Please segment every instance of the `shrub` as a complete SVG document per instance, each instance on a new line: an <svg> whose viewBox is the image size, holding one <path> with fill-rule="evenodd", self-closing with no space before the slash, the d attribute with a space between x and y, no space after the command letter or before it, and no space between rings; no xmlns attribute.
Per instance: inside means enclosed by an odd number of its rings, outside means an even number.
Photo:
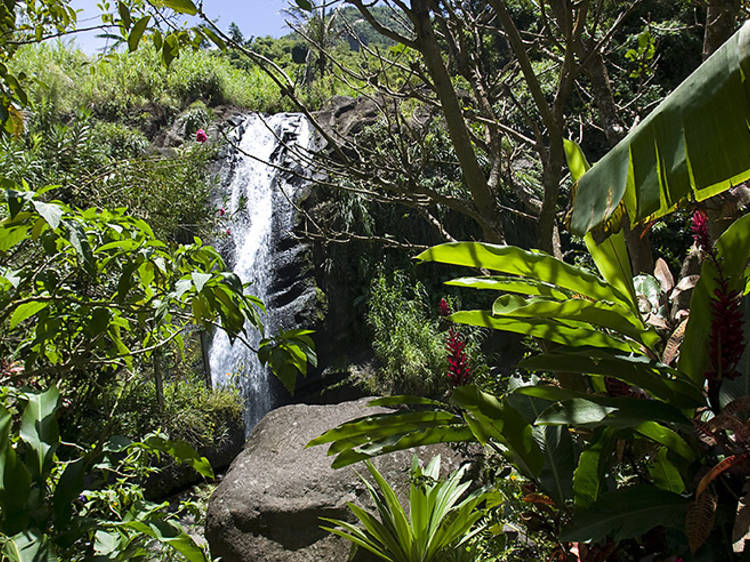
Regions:
<svg viewBox="0 0 750 562"><path fill-rule="evenodd" d="M327 531L339 535L368 550L383 560L405 562L426 562L445 561L451 558L469 560L468 556L460 557L461 549L481 528L474 528L484 512L477 507L491 498L491 491L482 488L465 496L472 482L461 482L467 469L467 465L451 473L445 481L440 479L440 456L435 456L424 469L414 455L410 473L409 516L401 505L393 488L383 477L370 461L365 461L365 465L376 482L375 486L360 476L371 498L377 509L377 513L363 509L351 502L347 504L364 528L359 528L346 521L322 518L326 522L334 524L338 528L322 527Z"/></svg>
<svg viewBox="0 0 750 562"><path fill-rule="evenodd" d="M160 410L154 384L150 377L138 376L123 392L112 429L115 433L131 436L141 435L157 430L162 431L174 440L184 440L198 449L223 445L231 438L232 432L243 425L243 403L238 391L231 389L207 389L201 376L191 373L183 377L175 378L164 382L164 408ZM115 397L109 397L99 406L104 410L110 406ZM94 433L99 428L92 427Z"/></svg>
<svg viewBox="0 0 750 562"><path fill-rule="evenodd" d="M436 394L445 384L443 375L448 367L444 347L444 336L440 333L437 320L429 312L426 292L422 284L417 282L412 285L404 272L396 271L389 277L382 273L374 279L370 287L369 310L367 314L367 323L373 333L373 349L382 366L377 390L383 392Z"/></svg>
<svg viewBox="0 0 750 562"><path fill-rule="evenodd" d="M149 145L148 139L139 131L120 123L113 123L101 121L94 125L92 133L92 139L95 145L99 146L111 159L129 159L144 155Z"/></svg>
<svg viewBox="0 0 750 562"><path fill-rule="evenodd" d="M211 110L200 100L193 103L180 117L182 131L186 140L194 139L197 130L206 128L210 122L213 116Z"/></svg>

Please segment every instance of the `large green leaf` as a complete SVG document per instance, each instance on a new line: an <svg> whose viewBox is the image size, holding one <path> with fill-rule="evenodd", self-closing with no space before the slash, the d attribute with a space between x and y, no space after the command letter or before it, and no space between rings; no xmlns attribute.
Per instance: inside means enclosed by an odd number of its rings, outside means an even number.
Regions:
<svg viewBox="0 0 750 562"><path fill-rule="evenodd" d="M569 291L563 291L553 285L538 281L511 276L487 276L485 277L467 277L451 280L444 283L447 285L470 288L494 290L512 293L518 293L533 296L543 296L560 300L570 298L573 292Z"/></svg>
<svg viewBox="0 0 750 562"><path fill-rule="evenodd" d="M179 13L183 13L189 15L195 15L198 11L194 3L190 0L163 0L163 4L167 7Z"/></svg>
<svg viewBox="0 0 750 562"><path fill-rule="evenodd" d="M653 396L678 407L695 408L705 403L701 390L690 382L676 378L677 371L643 356L606 353L590 353L553 352L534 356L520 361L519 366L532 371L543 371L587 374L611 377L645 390Z"/></svg>
<svg viewBox="0 0 750 562"><path fill-rule="evenodd" d="M36 314L50 305L50 301L29 301L21 304L14 310L10 318L9 327L12 330L25 320Z"/></svg>
<svg viewBox="0 0 750 562"><path fill-rule="evenodd" d="M559 506L565 505L566 500L570 498L573 494L571 478L575 467L575 452L572 440L568 428L561 426L538 426L533 428L533 436L544 456L544 464L538 475L538 480L542 487Z"/></svg>
<svg viewBox="0 0 750 562"><path fill-rule="evenodd" d="M660 401L635 398L614 398L589 394L566 389L555 386L537 385L519 388L514 392L561 403L552 405L537 418L537 424L555 424L578 425L596 424L615 425L623 427L633 427L644 421L657 421L685 426L690 426L689 420L675 407Z"/></svg>
<svg viewBox="0 0 750 562"><path fill-rule="evenodd" d="M575 505L579 507L586 507L596 501L599 496L606 458L612 451L614 439L614 429L605 427L598 430L590 446L579 455L578 463L573 475L572 488L574 493Z"/></svg>
<svg viewBox="0 0 750 562"><path fill-rule="evenodd" d="M618 232L597 243L591 234L587 234L584 238L587 248L594 261L596 266L603 278L623 295L628 296L634 321L639 323L643 327L638 308L634 289L632 268L623 232Z"/></svg>
<svg viewBox="0 0 750 562"><path fill-rule="evenodd" d="M632 224L662 216L687 199L702 200L750 178L750 131L747 124L750 119L750 85L746 78L750 70L750 22L746 24L709 58L623 139L579 179L571 225L573 232L583 234L607 221L622 203Z"/></svg>
<svg viewBox="0 0 750 562"><path fill-rule="evenodd" d="M572 321L586 323L615 331L628 336L651 347L660 342L660 337L653 331L647 331L638 317L620 305L604 301L590 301L583 299L568 299L563 301L550 299L545 297L524 298L516 295L501 295L493 304L492 312L494 316L503 316L527 318L552 318L558 321Z"/></svg>
<svg viewBox="0 0 750 562"><path fill-rule="evenodd" d="M593 328L588 323L571 321L564 323L559 322L551 318L531 318L497 317L492 315L489 311L478 310L456 312L449 317L453 322L518 333L543 339L568 346L587 346L609 348L627 352L633 351L639 345L635 343L629 344L624 341L607 335Z"/></svg>
<svg viewBox="0 0 750 562"><path fill-rule="evenodd" d="M668 492L649 485L638 485L603 494L590 507L575 514L569 526L562 531L560 541L588 541L597 542L609 537L617 541L637 537L658 526L665 526L683 528L686 508L688 500L680 495Z"/></svg>
<svg viewBox="0 0 750 562"><path fill-rule="evenodd" d="M537 476L544 465L544 458L538 443L534 440L532 427L517 410L508 403L480 390L473 385L467 385L456 388L453 395L454 399L467 413L467 421L477 437L482 442L492 438L503 444L509 451L511 458L518 468L533 478Z"/></svg>
<svg viewBox="0 0 750 562"><path fill-rule="evenodd" d="M155 434L151 434L144 439L143 444L150 448L167 453L176 460L181 463L188 464L202 476L208 479L214 479L214 474L210 462L204 457L200 456L194 447L185 441L181 440L169 440Z"/></svg>
<svg viewBox="0 0 750 562"><path fill-rule="evenodd" d="M602 280L584 270L565 263L539 251L528 251L512 246L505 246L474 242L458 242L443 244L429 248L416 257L421 260L480 268L523 277L535 281L551 284L595 300L618 302L627 308L630 308L630 299Z"/></svg>
<svg viewBox="0 0 750 562"><path fill-rule="evenodd" d="M424 410L378 414L363 417L343 423L309 442L307 447L330 443L328 455L337 455L331 466L338 468L358 461L390 452L427 444L446 442L470 442L475 440L474 435L460 417L433 404L432 408ZM406 396L402 404L414 402L414 397ZM387 400L388 405L395 405L395 400Z"/></svg>
<svg viewBox="0 0 750 562"><path fill-rule="evenodd" d="M322 436L310 442L308 446L330 442L332 443L328 450L328 456L348 449L396 435L401 435L418 430L433 428L457 423L461 421L455 414L445 411L422 410L424 411L401 412L390 414L381 414L358 419L328 431Z"/></svg>
<svg viewBox="0 0 750 562"><path fill-rule="evenodd" d="M209 560L205 555L201 549L189 535L179 526L166 521L122 521L124 522L111 523L107 524L113 528L128 529L150 537L171 548L178 552L190 562L209 562Z"/></svg>
<svg viewBox="0 0 750 562"><path fill-rule="evenodd" d="M396 451L409 449L420 446L441 443L474 442L475 438L470 429L462 422L461 424L443 424L421 429L417 429L387 437L370 443L344 450L337 456L332 464L332 468L339 468L373 457Z"/></svg>
<svg viewBox="0 0 750 562"><path fill-rule="evenodd" d="M27 506L31 485L31 476L28 469L18 456L11 443L10 431L13 417L5 407L0 406L0 514L2 514L2 532L6 534L13 534L21 531L27 527L29 516Z"/></svg>
<svg viewBox="0 0 750 562"><path fill-rule="evenodd" d="M649 464L648 468L649 474L655 485L660 489L679 494L685 492L685 485L678 469L668 457L668 448L662 447Z"/></svg>
<svg viewBox="0 0 750 562"><path fill-rule="evenodd" d="M56 387L52 386L46 391L39 393L25 393L27 402L22 415L19 437L30 447L31 452L28 463L34 477L45 481L52 464L53 456L59 444L60 439L58 426L56 418L56 413L60 396Z"/></svg>
<svg viewBox="0 0 750 562"><path fill-rule="evenodd" d="M75 500L83 490L85 484L84 480L88 464L86 457L81 457L76 460L67 464L55 488L53 499L53 510L55 519L55 523L58 529L64 529L70 522L70 518L72 514Z"/></svg>
<svg viewBox="0 0 750 562"><path fill-rule="evenodd" d="M639 434L665 446L674 453L691 462L695 460L698 456L698 450L693 448L675 431L661 424L654 421L644 421L633 428Z"/></svg>
<svg viewBox="0 0 750 562"><path fill-rule="evenodd" d="M575 183L589 170L591 166L579 145L575 142L568 139L564 139L563 142L567 165L571 173L571 177Z"/></svg>
<svg viewBox="0 0 750 562"><path fill-rule="evenodd" d="M10 562L54 562L58 560L52 549L48 538L35 529L29 529L10 537L5 538L2 550L3 560Z"/></svg>
<svg viewBox="0 0 750 562"><path fill-rule="evenodd" d="M145 31L150 20L150 16L144 16L138 20L130 31L129 35L127 40L130 52L132 52L136 50Z"/></svg>
<svg viewBox="0 0 750 562"><path fill-rule="evenodd" d="M713 317L711 305L714 293L718 286L719 272L711 259L703 260L700 280L693 290L690 307L690 316L680 351L679 369L685 373L696 383L702 384L710 367L708 345ZM715 243L716 250L721 262L721 273L729 282L729 289L743 291L745 282L744 274L750 255L750 213L734 222Z"/></svg>

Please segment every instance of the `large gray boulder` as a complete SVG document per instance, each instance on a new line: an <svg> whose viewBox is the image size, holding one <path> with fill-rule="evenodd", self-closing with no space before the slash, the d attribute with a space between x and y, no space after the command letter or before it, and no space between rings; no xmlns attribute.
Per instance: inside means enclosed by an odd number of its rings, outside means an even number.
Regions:
<svg viewBox="0 0 750 562"><path fill-rule="evenodd" d="M320 516L353 520L346 503L353 500L367 505L366 492L354 470L367 473L362 464L335 470L330 467L333 457L326 457L326 446L304 449L307 442L328 430L348 420L387 410L365 406L370 398L332 405L292 405L279 408L266 415L253 430L244 449L235 460L209 501L206 532L212 555L222 557L223 562L346 562L351 544L320 529ZM445 445L435 445L376 457L373 462L389 482L396 483L405 491L408 483L408 469L414 451L423 461L441 453L445 473L457 469L462 458ZM371 560L361 555L356 560Z"/></svg>

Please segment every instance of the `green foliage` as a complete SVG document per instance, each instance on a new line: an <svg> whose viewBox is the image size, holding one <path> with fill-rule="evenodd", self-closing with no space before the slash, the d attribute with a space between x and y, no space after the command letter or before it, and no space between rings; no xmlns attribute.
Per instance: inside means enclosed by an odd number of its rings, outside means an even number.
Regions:
<svg viewBox="0 0 750 562"><path fill-rule="evenodd" d="M313 331L301 329L288 330L270 338L263 338L259 344L258 357L262 365L267 364L276 377L281 381L290 394L293 394L296 382L297 374L306 374L308 363L313 366L317 366L317 356L314 350L314 343L311 337Z"/></svg>
<svg viewBox="0 0 750 562"><path fill-rule="evenodd" d="M180 117L181 124L184 131L185 140L189 140L195 138L196 131L201 128L206 129L213 117L211 110L202 101L198 100L190 105L190 106Z"/></svg>
<svg viewBox="0 0 750 562"><path fill-rule="evenodd" d="M207 390L203 375L188 372L168 376L163 384L163 408L159 403L154 383L147 374L142 373L118 386L110 387L98 397L91 397L85 404L81 404L82 415L74 417L70 412L66 418L76 421L76 432L79 440L86 442L95 440L101 431L101 422L114 410L114 415L108 422L112 433L123 435L142 435L155 431L162 431L172 439L186 441L197 449L203 449L224 446L239 428L243 430L243 402L238 392L230 389Z"/></svg>
<svg viewBox="0 0 750 562"><path fill-rule="evenodd" d="M377 510L377 514L351 503L347 504L364 528L359 528L345 521L323 518L326 522L333 523L337 528L322 527L327 531L337 534L374 553L381 559L396 562L427 562L447 559L451 555L460 552L462 545L470 540L482 528L474 528L483 513L477 506L491 498L490 491L479 489L464 497L472 482L461 482L467 469L466 465L449 475L445 481L440 480L440 456L434 457L424 469L414 456L410 473L409 516L400 504L396 492L368 460L365 464L376 483L376 487L360 476Z"/></svg>
<svg viewBox="0 0 750 562"><path fill-rule="evenodd" d="M404 273L396 271L390 278L383 274L375 278L371 284L367 322L373 334L372 347L381 366L377 386L383 393L422 393L435 396L445 386L444 377L447 367L444 336L440 331L434 315L430 314L425 288L418 282L412 285Z"/></svg>
<svg viewBox="0 0 750 562"><path fill-rule="evenodd" d="M58 196L73 206L98 206L106 208L128 207L131 215L144 219L153 225L158 238L190 242L194 236L206 231L214 219L215 211L206 204L212 184L209 178L209 163L216 153L216 144L189 142L179 148L168 158L147 154L148 141L142 133L124 124L99 121L88 111L79 111L71 122L60 122L50 101L45 98L37 105L27 124L27 133L21 137L0 139L0 162L4 167L7 178L18 183L24 180L33 185L59 184ZM207 111L198 105L184 115L184 129L189 125L189 121L204 122Z"/></svg>
<svg viewBox="0 0 750 562"><path fill-rule="evenodd" d="M716 259L705 259L700 291L694 290L683 356L677 369L658 361L665 346L661 337L646 326L637 309L635 293L649 294L649 277L632 280L622 234L614 235L598 247L589 236L587 241L601 278L537 252L530 253L516 248L475 243L444 244L424 252L418 258L497 272L504 276L462 278L452 284L511 293L498 296L490 310L456 312L452 320L530 334L548 342L544 352L529 356L519 366L544 374L555 373L559 382L547 385L535 380L514 383L505 396L492 396L471 385L456 388L451 402L460 409L460 417L443 404L401 396L388 401L410 407L399 412L352 421L332 430L309 444L331 443L328 454L337 455L334 466L341 466L375 455L437 441L475 441L495 447L544 494L542 498L557 510L561 541L619 542L640 536L660 525L684 531L694 552L710 535L714 519L704 521L707 531L699 540L690 521L707 516L698 505L707 487L729 467L738 465L737 447L717 445L748 409L746 387L750 373L743 372L736 381L718 379L727 389L726 401L738 398L724 409L711 396L708 344L714 320L711 315L713 290L723 278L730 290L745 291L750 237L746 215L729 228L715 245ZM705 423L707 408L716 415L699 435L715 444L706 448L697 438L693 424ZM739 481L723 480L737 495L750 474L735 468ZM618 440L633 460L624 465L613 452ZM723 529L711 535L716 547L721 549ZM692 490L698 474L709 472L696 490ZM629 485L636 476L641 485Z"/></svg>
<svg viewBox="0 0 750 562"><path fill-rule="evenodd" d="M743 78L747 60L747 29L746 25L734 35L624 138L580 179L571 224L572 231L582 234L600 226L603 233L618 229L625 215L631 224L649 221L672 212L676 206L688 200L704 200L746 180L750 175L746 156L750 148L750 136L744 124L747 119L747 85Z"/></svg>
<svg viewBox="0 0 750 562"><path fill-rule="evenodd" d="M178 337L187 320L210 324L220 317L224 326L235 336L243 331L245 320L260 327L257 299L244 295L238 278L220 270L224 264L216 250L199 242L170 250L166 244L158 240L145 222L125 215L123 211L76 211L59 202L46 202L33 192L20 192L7 188L2 212L5 217L0 225L0 252L13 252L16 259L6 265L0 277L0 321L8 323L1 342L4 356L24 361L27 372L52 373L57 377L79 373L84 366L108 370L121 366L133 367L133 350L138 349L148 358L153 350ZM33 327L26 322L33 314L35 322ZM40 261L45 266L38 271Z"/></svg>
<svg viewBox="0 0 750 562"><path fill-rule="evenodd" d="M207 478L214 478L209 464L184 442L172 441L154 433L137 442L118 437L100 441L89 449L61 442L57 418L60 402L60 392L53 386L43 392L22 392L10 387L1 387L5 406L0 406L0 465L4 468L0 487L0 541L5 559L14 562L30 560L87 560L94 556L105 556L109 560L130 560L143 558L152 539L177 551L190 561L203 562L209 559L180 526L169 520L165 504L153 504L144 500L138 481L150 472L147 459L165 454L181 462L186 462Z"/></svg>
<svg viewBox="0 0 750 562"><path fill-rule="evenodd" d="M12 63L17 70L38 77L29 89L29 98L35 107L44 98L49 99L58 114L66 115L80 107L93 107L99 116L111 120L125 120L134 125L146 126L150 121L172 116L198 99L210 105L230 104L263 112L274 112L281 108L279 89L267 75L255 67L244 71L234 66L227 57L205 50L184 50L168 69L164 68L157 52L150 45L143 45L135 53L114 53L98 59L91 59L76 50L59 43L55 45L32 45L19 50Z"/></svg>
<svg viewBox="0 0 750 562"><path fill-rule="evenodd" d="M96 146L100 147L107 157L113 160L126 160L144 156L149 146L149 142L145 135L137 130L120 123L113 123L101 121L94 124L91 136L92 136L91 142Z"/></svg>

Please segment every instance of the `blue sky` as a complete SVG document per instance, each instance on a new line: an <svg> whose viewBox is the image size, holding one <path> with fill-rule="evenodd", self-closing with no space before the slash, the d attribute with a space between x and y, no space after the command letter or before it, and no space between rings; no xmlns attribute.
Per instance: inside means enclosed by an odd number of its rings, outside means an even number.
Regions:
<svg viewBox="0 0 750 562"><path fill-rule="evenodd" d="M289 31L284 24L284 15L279 12L287 7L287 0L204 0L204 9L207 14L214 19L221 28L226 30L231 22L235 21L246 37L270 35L276 37L283 35ZM82 10L78 15L79 26L83 27L95 25L100 22L96 5L99 0L72 0L71 4L74 8ZM101 45L101 41L95 38L96 33L77 34L75 41L85 52L92 53Z"/></svg>

